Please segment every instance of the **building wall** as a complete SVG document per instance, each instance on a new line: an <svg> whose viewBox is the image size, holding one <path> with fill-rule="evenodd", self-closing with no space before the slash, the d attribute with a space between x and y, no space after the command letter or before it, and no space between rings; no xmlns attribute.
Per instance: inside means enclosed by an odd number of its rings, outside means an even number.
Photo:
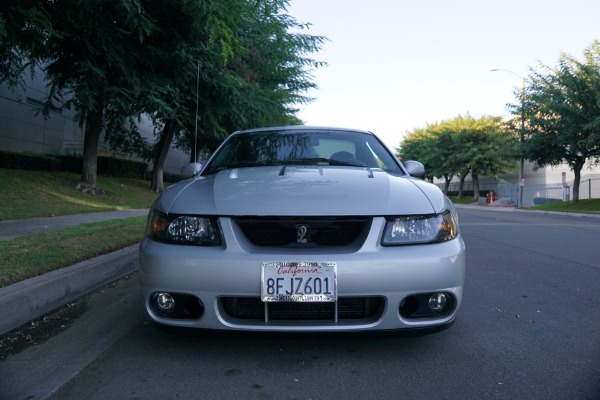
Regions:
<svg viewBox="0 0 600 400"><path fill-rule="evenodd" d="M5 151L47 154L65 154L65 150L79 142L83 144L83 132L73 121L73 114L65 110L56 109L50 112L49 118L45 118L41 113L41 108L45 95L32 85L28 85L24 90L19 90L13 93L4 84L0 88L0 149Z"/></svg>
<svg viewBox="0 0 600 400"><path fill-rule="evenodd" d="M47 96L46 84L42 79L38 78L34 80L27 80L24 89L18 88L13 91L6 84L0 84L0 150L4 151L55 155L82 154L85 129L74 120L74 111L57 108L53 109L46 119L41 113L42 105ZM164 172L179 174L182 167L189 162L189 153L185 153L172 147L166 160ZM144 119L138 126L144 138L150 143L154 142L154 127L149 119ZM112 152L102 136L99 141L98 154L137 159L123 154ZM153 168L150 162L149 168Z"/></svg>
<svg viewBox="0 0 600 400"><path fill-rule="evenodd" d="M533 169L533 163L525 162L524 167L524 177L526 186L550 185L561 185L563 182L563 172L565 176L565 183L571 187L575 177L568 164L562 164L558 166L549 166L541 168L535 171ZM600 178L600 166L595 166L587 162L581 172L581 180L596 179ZM517 185L519 176L518 169L509 174L499 175L500 178Z"/></svg>

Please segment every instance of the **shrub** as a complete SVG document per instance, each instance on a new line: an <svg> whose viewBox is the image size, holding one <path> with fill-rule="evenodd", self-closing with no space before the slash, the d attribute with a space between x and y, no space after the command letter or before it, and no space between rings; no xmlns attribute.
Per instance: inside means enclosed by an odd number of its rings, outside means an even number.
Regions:
<svg viewBox="0 0 600 400"><path fill-rule="evenodd" d="M74 155L59 156L61 163L60 170L63 171L77 173L81 173L82 167L82 157Z"/></svg>
<svg viewBox="0 0 600 400"><path fill-rule="evenodd" d="M24 153L17 153L0 151L0 168L30 170L55 171L62 171L80 173L82 166L82 157L71 155L48 155ZM97 171L99 175L140 179L148 179L148 168L147 164L142 162L115 158L111 157L98 157L98 167Z"/></svg>
<svg viewBox="0 0 600 400"><path fill-rule="evenodd" d="M0 152L0 167L5 168L12 169L35 170L46 170L51 171L60 170L60 161L57 157L53 156L24 153Z"/></svg>
<svg viewBox="0 0 600 400"><path fill-rule="evenodd" d="M98 157L98 174L109 176L140 179L144 179L146 176L146 172L148 168L147 164L141 162L123 159L119 159L110 157Z"/></svg>

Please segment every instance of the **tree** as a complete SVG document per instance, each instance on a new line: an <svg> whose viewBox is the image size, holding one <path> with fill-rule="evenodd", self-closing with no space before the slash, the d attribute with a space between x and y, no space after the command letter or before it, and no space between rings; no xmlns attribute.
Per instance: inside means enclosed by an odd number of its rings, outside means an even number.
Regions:
<svg viewBox="0 0 600 400"><path fill-rule="evenodd" d="M532 69L527 81L524 110L519 105L508 105L513 114L519 116L524 111L526 116L527 137L523 149L524 156L534 163L535 169L550 165L568 164L575 176L573 190L573 202L579 201L579 189L582 168L586 162L596 163L600 162L600 41L594 41L584 52L583 62L563 53L556 67L552 68L540 63L538 70Z"/></svg>
<svg viewBox="0 0 600 400"><path fill-rule="evenodd" d="M408 135L397 150L398 157L402 160L407 160L414 159L424 164L426 173L425 178L433 182L433 178L444 178L444 192L447 196L450 183L457 170L455 163L456 153L454 143L454 137L453 133L445 129L446 122L427 125L426 129L416 129L408 134Z"/></svg>
<svg viewBox="0 0 600 400"><path fill-rule="evenodd" d="M41 6L41 1L31 1L5 0L0 3L0 82L5 82L12 88L23 84L23 73L28 70L33 76L35 72L35 61L30 58L31 52L39 52L43 50L46 37L55 36L49 16Z"/></svg>
<svg viewBox="0 0 600 400"><path fill-rule="evenodd" d="M407 135L396 150L397 157L402 161L415 160L421 162L425 168L425 179L432 181L436 170L436 161L438 158L434 156L438 153L438 149L435 136L432 131L432 125L428 125L427 128L419 128L407 133Z"/></svg>
<svg viewBox="0 0 600 400"><path fill-rule="evenodd" d="M468 116L462 119L467 129L467 139L464 157L468 160L467 164L470 169L471 176L473 183L474 199L478 200L480 196L479 189L479 177L483 175L488 176L495 176L501 173L514 169L516 166L516 154L515 141L516 137L508 130L503 122L501 117L487 116L483 116L477 120Z"/></svg>
<svg viewBox="0 0 600 400"><path fill-rule="evenodd" d="M141 53L143 41L152 28L152 23L143 7L142 0L55 0L51 2L44 2L44 9L52 22L52 26L58 35L47 37L43 51L31 51L32 57L40 62L49 84L50 92L47 103L47 110L51 107L53 101L58 101L66 108L74 108L79 125L85 126L85 130L81 181L92 186L96 185L98 143L103 126L105 113L111 107L117 110L124 109L126 104L132 103L145 84L137 73L136 65L145 60ZM144 56L151 57L151 53Z"/></svg>
<svg viewBox="0 0 600 400"><path fill-rule="evenodd" d="M153 163L151 190L158 192L163 190L163 168L173 139L185 131L196 132L198 110L201 97L207 102L214 101L213 88L224 83L210 73L215 70L225 71L237 45L237 40L232 33L233 24L239 17L239 5L246 3L239 0L217 1L162 1L148 9L155 23L155 29L147 39L148 46L153 49L152 53L161 54L158 67L140 71L146 81L153 82L157 86L168 87L172 90L169 97L153 99L142 95L138 101L142 104L141 110L146 113L152 115L156 125L162 127L152 155Z"/></svg>
<svg viewBox="0 0 600 400"><path fill-rule="evenodd" d="M96 181L97 151L100 134L107 121L106 116L111 116L110 126L121 132L121 138L135 133L135 129L123 129L123 123L127 121L131 128L135 128L134 117L127 113L137 93L141 92L145 82L139 79L135 69L152 58L152 54L143 53L143 40L153 25L142 7L143 0L89 0L19 1L7 0L0 7L0 80L6 80L12 87L22 81L22 72L29 68L33 74L37 67L41 69L48 83L49 91L43 113L47 116L58 102L62 108L72 108L79 123L85 130L81 181L93 186ZM138 137L126 144L131 147L142 144ZM116 139L124 144L124 140Z"/></svg>
<svg viewBox="0 0 600 400"><path fill-rule="evenodd" d="M405 159L414 158L420 160L430 170L429 175L445 179L445 193L447 194L450 181L455 175L460 178L459 197L461 197L466 176L470 173L473 180L475 200L479 198L478 179L480 175L495 175L515 167L514 142L514 136L506 130L500 117L485 116L476 119L468 115L464 117L460 115L456 118L429 125L424 129L418 129L412 132L402 143L398 150L400 158Z"/></svg>
<svg viewBox="0 0 600 400"><path fill-rule="evenodd" d="M213 148L229 132L246 127L299 123L294 106L311 100L301 93L314 87L310 74L310 68L324 65L306 56L318 50L324 38L298 32L307 27L286 14L287 0L114 0L63 0L22 2L9 0L0 6L0 78L14 84L26 67L40 65L49 83L49 94L44 112L48 113L57 103L76 112L76 119L85 129L81 182L95 186L98 142L103 128L108 142L115 148L154 159L153 190L162 191L162 168L170 145L175 137L180 146L195 147L198 142ZM135 126L141 115L148 115L160 129L159 138L151 153L144 144Z"/></svg>
<svg viewBox="0 0 600 400"><path fill-rule="evenodd" d="M454 151L453 163L457 171L456 175L459 179L458 193L457 198L464 198L464 187L466 179L471 171L471 166L469 162L470 156L470 152L466 151L470 146L470 136L468 131L459 129L459 130L453 133L452 136L453 147Z"/></svg>
<svg viewBox="0 0 600 400"><path fill-rule="evenodd" d="M238 18L230 23L234 41L231 47L232 57L224 69L217 64L211 64L204 75L200 85L199 114L198 128L201 142L212 149L228 134L237 130L260 126L289 125L302 123L296 116L297 106L312 101L304 93L310 89L316 88L316 84L312 81L311 70L326 65L311 58L310 54L318 51L326 38L303 33L310 25L298 23L293 17L286 14L287 0L264 0L253 2L242 2L244 6L240 8ZM186 129L187 135L180 137L179 146L191 148L196 139L191 129Z"/></svg>
<svg viewBox="0 0 600 400"><path fill-rule="evenodd" d="M286 1L276 0L250 2L237 0L217 1L186 1L177 6L172 2L167 2L172 9L167 13L155 8L149 12L157 22L162 14L177 21L177 25L158 23L159 42L156 47L164 46L164 41L171 42L194 58L172 60L167 53L161 58L169 59L170 71L178 71L174 74L159 73L157 81L169 77L169 81L163 84L174 88L175 94L170 98L177 99L176 113L147 109L146 112L153 112L159 124L163 126L155 151L153 170L152 190L163 191L162 168L173 138L180 149L191 150L190 161L196 162L198 153L202 148L213 149L232 131L250 127L300 123L290 105L310 101L300 93L315 86L308 72L310 68L323 65L305 56L310 52L317 51L324 38L291 32L306 27L285 14ZM155 34L150 34L146 42L154 43ZM189 65L196 67L190 71Z"/></svg>

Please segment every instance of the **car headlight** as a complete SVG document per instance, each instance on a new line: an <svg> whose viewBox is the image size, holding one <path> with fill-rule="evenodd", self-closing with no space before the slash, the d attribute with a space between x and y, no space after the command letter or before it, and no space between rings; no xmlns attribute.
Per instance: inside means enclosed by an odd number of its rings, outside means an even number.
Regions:
<svg viewBox="0 0 600 400"><path fill-rule="evenodd" d="M160 242L178 244L186 244L210 246L221 245L221 240L217 223L216 217L210 217L177 215L173 216L165 214L153 209L149 216L146 232L147 237Z"/></svg>
<svg viewBox="0 0 600 400"><path fill-rule="evenodd" d="M457 219L452 211L449 209L437 215L407 216L389 217L387 220L382 240L382 245L401 245L440 242L454 239L458 233L458 224Z"/></svg>

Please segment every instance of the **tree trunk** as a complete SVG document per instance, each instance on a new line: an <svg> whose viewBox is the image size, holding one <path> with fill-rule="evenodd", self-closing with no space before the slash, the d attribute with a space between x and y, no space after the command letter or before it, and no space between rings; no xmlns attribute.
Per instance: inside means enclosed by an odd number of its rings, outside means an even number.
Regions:
<svg viewBox="0 0 600 400"><path fill-rule="evenodd" d="M470 168L465 168L467 169L460 172L463 172L458 174L459 180L459 189L458 198L463 198L464 196L464 186L466 178L470 172Z"/></svg>
<svg viewBox="0 0 600 400"><path fill-rule="evenodd" d="M573 191L573 197L572 202L578 202L579 200L579 192L581 176L581 171L585 163L585 160L577 160L577 161L573 167L574 176Z"/></svg>
<svg viewBox="0 0 600 400"><path fill-rule="evenodd" d="M151 190L158 193L164 191L163 173L164 165L167 158L171 143L178 126L175 120L171 119L166 121L160 136L158 148L155 156L152 175Z"/></svg>
<svg viewBox="0 0 600 400"><path fill-rule="evenodd" d="M451 177L444 175L445 182L444 185L444 193L447 197L448 196L449 190L449 186L451 181Z"/></svg>
<svg viewBox="0 0 600 400"><path fill-rule="evenodd" d="M86 124L84 140L81 181L81 182L96 187L97 171L97 158L99 139L102 130L103 110L103 102L98 100L97 109L98 111L94 114L89 114L86 120Z"/></svg>
<svg viewBox="0 0 600 400"><path fill-rule="evenodd" d="M473 188L474 194L473 196L474 200L479 201L480 196L478 179L478 175L473 173L471 173L472 180L473 184Z"/></svg>
<svg viewBox="0 0 600 400"><path fill-rule="evenodd" d="M458 198L462 199L464 194L464 185L466 177L466 173L465 175L460 176L459 181L459 187L458 194Z"/></svg>

